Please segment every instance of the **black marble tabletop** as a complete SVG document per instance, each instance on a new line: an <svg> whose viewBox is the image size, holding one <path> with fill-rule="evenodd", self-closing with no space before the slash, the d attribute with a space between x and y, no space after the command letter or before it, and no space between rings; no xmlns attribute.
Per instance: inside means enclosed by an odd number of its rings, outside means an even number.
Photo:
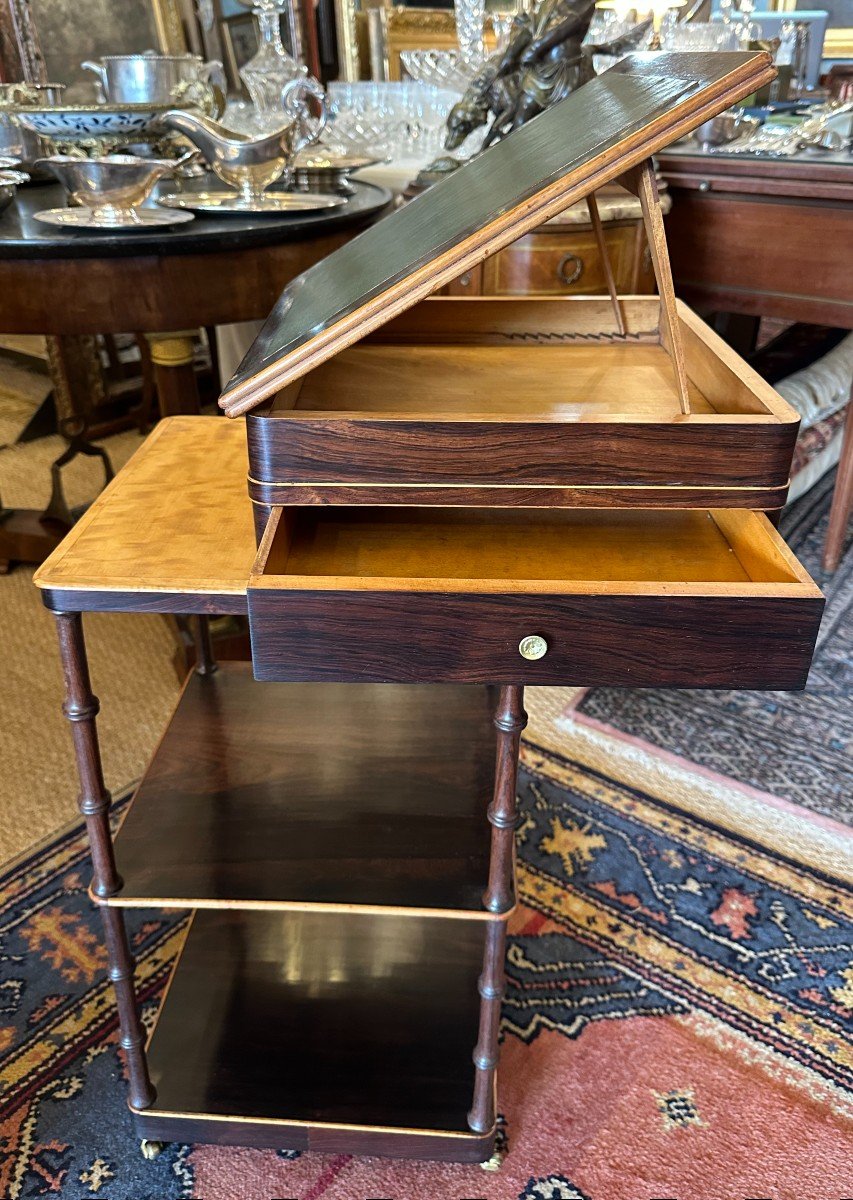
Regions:
<svg viewBox="0 0 853 1200"><path fill-rule="evenodd" d="M391 203L391 194L388 189L353 179L355 193L340 207L284 216L210 216L197 214L192 222L170 227L115 232L62 229L45 224L33 218L35 212L65 206L67 193L59 183L32 183L20 188L14 201L0 218L0 259L31 259L186 254L201 254L274 244L326 234L350 225L366 224ZM183 184L183 190L222 190L222 184L212 176ZM166 192L175 190L174 181L166 181L159 186Z"/></svg>

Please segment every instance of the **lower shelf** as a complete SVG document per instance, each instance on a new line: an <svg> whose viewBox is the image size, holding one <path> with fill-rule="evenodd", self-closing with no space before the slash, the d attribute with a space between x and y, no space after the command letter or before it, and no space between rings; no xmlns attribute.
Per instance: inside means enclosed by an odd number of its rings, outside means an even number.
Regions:
<svg viewBox="0 0 853 1200"><path fill-rule="evenodd" d="M149 1067L157 1095L154 1107L136 1113L137 1131L146 1138L408 1155L476 1162L490 1156L494 1136L471 1134L466 1119L472 1100L479 1008L477 984L483 961L485 922L336 912L196 911L148 1047Z"/></svg>

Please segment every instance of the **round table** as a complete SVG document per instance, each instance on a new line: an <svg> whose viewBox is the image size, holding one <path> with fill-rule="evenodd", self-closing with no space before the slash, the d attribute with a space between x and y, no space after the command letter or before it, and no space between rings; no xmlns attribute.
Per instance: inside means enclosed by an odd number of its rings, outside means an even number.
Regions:
<svg viewBox="0 0 853 1200"><path fill-rule="evenodd" d="M147 337L161 414L197 413L200 401L193 367L193 340L198 328L266 318L287 282L336 249L385 210L393 198L387 188L353 180L354 193L340 207L284 217L198 217L189 224L119 232L62 230L36 220L34 213L66 204L66 192L57 182L21 187L13 203L0 218L0 333L39 334L62 339L82 335L132 333ZM71 519L54 474L54 492L46 511L0 509L0 571L14 561L40 561L58 543ZM78 391L90 391L91 365L64 353L59 390L65 393L63 407L75 414L62 425L71 445L55 467L79 453L100 453L86 438L85 404L75 403L73 377L79 378ZM186 183L184 190L222 186L211 176ZM172 181L159 185L165 191L175 190Z"/></svg>
<svg viewBox="0 0 853 1200"><path fill-rule="evenodd" d="M148 335L162 414L198 412L198 397L192 367L192 332L199 328L265 318L287 282L349 240L356 231L380 215L392 200L387 189L353 180L354 192L342 207L280 217L244 217L198 216L190 223L167 228L113 232L58 229L35 219L35 212L64 205L66 193L59 184L30 185L19 190L15 201L0 218L0 331L9 334L82 335L131 332ZM200 190L217 183L211 176L184 186ZM159 186L174 191L174 182Z"/></svg>

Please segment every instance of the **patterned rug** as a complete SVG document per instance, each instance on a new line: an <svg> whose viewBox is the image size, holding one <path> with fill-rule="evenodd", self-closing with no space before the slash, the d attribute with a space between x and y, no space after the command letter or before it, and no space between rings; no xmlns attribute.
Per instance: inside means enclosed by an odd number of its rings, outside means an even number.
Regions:
<svg viewBox="0 0 853 1200"><path fill-rule="evenodd" d="M768 846L674 805L663 787L632 787L591 768L556 721L535 723L523 753L519 871L522 904L513 921L499 1094L506 1159L497 1174L476 1167L171 1144L153 1163L141 1159L124 1104L124 1072L97 917L85 894L89 870L82 833L75 828L11 867L3 877L0 919L0 1195L6 1200L59 1195L64 1200L379 1200L746 1200L836 1200L853 1195L853 896L840 877L813 867L787 842ZM146 1022L150 1023L181 935L182 920L155 912L131 917L130 928ZM839 865L846 836L840 826L831 834Z"/></svg>
<svg viewBox="0 0 853 1200"><path fill-rule="evenodd" d="M850 764L853 759L853 550L850 546L834 576L825 576L820 565L834 480L833 471L783 515L780 532L826 595L827 603L806 692L799 693L595 688L581 702L579 712L708 768L821 813L853 824L853 790L850 786Z"/></svg>

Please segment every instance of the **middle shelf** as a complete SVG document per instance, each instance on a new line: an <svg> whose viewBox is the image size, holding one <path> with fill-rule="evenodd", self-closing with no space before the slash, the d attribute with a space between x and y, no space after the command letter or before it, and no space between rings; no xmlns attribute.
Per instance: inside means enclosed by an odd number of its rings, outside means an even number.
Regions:
<svg viewBox="0 0 853 1200"><path fill-rule="evenodd" d="M486 816L494 782L495 734L491 722L497 690L478 685L258 684L249 663L224 663L210 676L190 675L172 718L116 836L116 861L125 886L107 903L128 906L322 908L374 908L491 918L481 904L488 877L490 830Z"/></svg>

